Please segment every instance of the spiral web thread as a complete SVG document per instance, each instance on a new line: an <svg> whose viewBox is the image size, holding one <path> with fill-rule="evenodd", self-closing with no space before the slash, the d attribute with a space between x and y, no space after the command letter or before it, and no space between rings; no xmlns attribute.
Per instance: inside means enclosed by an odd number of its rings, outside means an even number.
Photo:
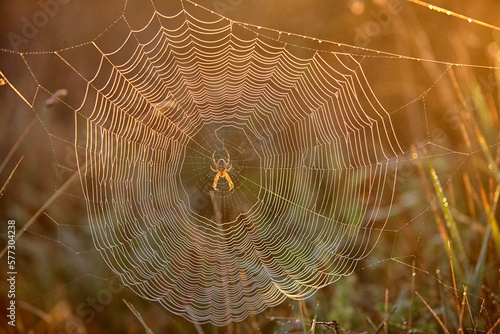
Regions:
<svg viewBox="0 0 500 334"><path fill-rule="evenodd" d="M144 298L161 303L168 310L193 322L220 325L243 319L280 303L287 298L303 299L353 271L358 261L366 257L375 245L385 225L392 201L398 155L402 153L388 114L375 97L363 73L359 60L347 53L328 51L287 43L287 33L262 34L260 29L221 16L185 0L176 14L168 16L155 9L146 25L139 29L132 28L125 14L95 41L54 53L69 70L86 82L86 92L82 104L75 108L75 141L81 183L87 206L90 227L96 248L125 285ZM227 173L235 184L230 191L226 180L220 179L216 192L212 187L214 178L212 153L216 160L229 158L233 169ZM100 58L94 75L89 75L70 57L83 48ZM118 41L113 32L114 26L129 31L116 47L108 46Z"/></svg>

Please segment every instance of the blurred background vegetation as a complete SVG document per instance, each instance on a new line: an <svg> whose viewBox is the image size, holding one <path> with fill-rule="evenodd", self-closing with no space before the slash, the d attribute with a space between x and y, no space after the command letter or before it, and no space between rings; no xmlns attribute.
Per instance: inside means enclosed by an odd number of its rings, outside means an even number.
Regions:
<svg viewBox="0 0 500 334"><path fill-rule="evenodd" d="M388 225L372 255L360 262L354 273L323 289L306 301L288 300L277 307L238 323L219 328L208 325L196 326L170 313L158 305L139 298L118 283L94 247L88 225L85 205L78 183L66 184L71 175L58 167L61 162L71 164L75 157L56 146L49 135L67 127L68 119L54 107L49 107L37 116L8 85L0 86L0 121L2 133L0 152L2 187L12 175L0 197L1 249L6 245L6 221L16 219L18 232L29 222L29 227L17 241L17 331L23 333L139 333L149 329L156 333L304 333L375 333L434 333L438 332L493 333L500 331L500 241L498 203L500 188L499 73L500 59L500 32L498 28L487 28L402 0L367 0L333 1L279 0L274 1L194 0L203 5L235 20L355 46L423 59L482 66L451 66L431 62L379 56L364 58L362 65L374 93L391 114L400 140L408 154L399 158L395 197ZM18 44L20 52L54 50L92 40L122 14L123 1L89 2L75 0L62 2L53 17L24 43ZM24 24L42 8L39 2L5 0L0 3L0 48L13 49L10 31L21 35ZM437 1L432 3L500 27L500 3L492 0L474 1ZM0 69L28 95L33 93L34 82L17 55L0 51ZM47 67L44 80L52 82L54 89L68 89L65 75ZM0 308L6 309L6 281L1 280ZM347 53L374 55L362 49L346 48ZM1 333L16 332L0 319ZM4 278L6 259L4 255L0 268Z"/></svg>

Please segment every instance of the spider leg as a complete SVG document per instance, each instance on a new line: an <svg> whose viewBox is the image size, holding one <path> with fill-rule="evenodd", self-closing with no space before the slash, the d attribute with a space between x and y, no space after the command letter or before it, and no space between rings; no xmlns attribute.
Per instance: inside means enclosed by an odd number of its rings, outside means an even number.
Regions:
<svg viewBox="0 0 500 334"><path fill-rule="evenodd" d="M225 173L225 177L228 182L229 186L229 190L232 190L234 187L234 185L229 175Z"/></svg>
<svg viewBox="0 0 500 334"><path fill-rule="evenodd" d="M230 166L225 170L227 172L231 170L232 169L232 165L228 165Z"/></svg>
<svg viewBox="0 0 500 334"><path fill-rule="evenodd" d="M216 167L217 165L217 164L215 160L215 156L214 158L216 151L214 151L212 157L213 162Z"/></svg>
<svg viewBox="0 0 500 334"><path fill-rule="evenodd" d="M226 148L225 150L228 157L227 164L228 166L230 162L230 156Z"/></svg>
<svg viewBox="0 0 500 334"><path fill-rule="evenodd" d="M217 173L217 174L214 179L213 188L215 190L217 190L217 185L219 178L221 175L221 173Z"/></svg>
<svg viewBox="0 0 500 334"><path fill-rule="evenodd" d="M210 165L211 170L215 172L217 172L219 171L215 169Z"/></svg>

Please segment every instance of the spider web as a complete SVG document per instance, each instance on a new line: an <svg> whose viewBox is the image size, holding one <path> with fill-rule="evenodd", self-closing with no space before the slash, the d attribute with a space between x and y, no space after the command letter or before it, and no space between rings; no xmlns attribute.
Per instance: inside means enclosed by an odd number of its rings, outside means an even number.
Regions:
<svg viewBox="0 0 500 334"><path fill-rule="evenodd" d="M219 16L209 16L207 20L198 19L187 6L176 15L167 16L155 11L147 25L137 30L130 28L130 36L114 51L101 51L97 43L93 44L101 55L100 69L90 84L96 91L96 98L84 101L91 113L85 120L86 144L80 172L95 243L109 266L122 277L124 284L145 298L158 301L168 309L195 322L211 322L218 325L240 320L282 302L287 297L305 299L318 289L352 272L357 262L369 253L383 226L377 213L383 198L391 197L392 187L384 188L390 160L398 146L387 114L369 91L358 62L349 55L333 53L329 63L317 51L306 57L293 55L284 42L273 41ZM234 167L229 173L236 187L230 191L219 182L219 192L209 188L215 175L209 168L211 152L221 153L227 149Z"/></svg>
<svg viewBox="0 0 500 334"><path fill-rule="evenodd" d="M280 303L286 298L303 299L353 271L357 262L371 251L384 227L388 213L380 216L379 207L390 205L394 187L386 184L388 174L396 172L397 156L401 151L388 114L373 95L358 60L350 54L335 52L324 53L287 44L280 34L270 37L185 1L181 10L170 16L155 10L144 27L132 28L125 14L99 38L92 43L53 53L87 84L82 105L74 109L77 163L94 243L108 265L121 279L124 285L145 298L159 302L169 310L194 322L222 325L230 321L241 321L249 315ZM221 180L217 192L210 188L215 176L210 168L213 152L224 159L227 149L233 169L228 172L236 187L232 190ZM97 56L98 67L94 76L85 75L72 57L83 52ZM123 28L129 33L124 38L119 34ZM112 38L118 46L110 47Z"/></svg>
<svg viewBox="0 0 500 334"><path fill-rule="evenodd" d="M89 224L96 249L125 286L144 298L161 304L168 310L196 323L211 323L218 326L243 319L282 302L287 298L306 299L320 289L352 273L358 263L372 251L385 227L393 201L399 160L405 153L392 122L392 118L375 96L361 66L365 56L336 50L315 39L301 40L295 35L234 21L185 0L162 9L153 4L146 22L139 22L125 11L114 24L93 41L55 52L18 54L35 80L41 71L40 59L50 58L56 72L66 73L80 87L57 99L72 113L74 127L68 130L74 137L50 129L52 140L72 143L82 191L86 201ZM233 166L227 173L235 184L231 191L226 180L218 179L218 190L214 190L213 153L216 161L223 159ZM56 91L55 87L39 83L35 92L18 92L31 107Z"/></svg>

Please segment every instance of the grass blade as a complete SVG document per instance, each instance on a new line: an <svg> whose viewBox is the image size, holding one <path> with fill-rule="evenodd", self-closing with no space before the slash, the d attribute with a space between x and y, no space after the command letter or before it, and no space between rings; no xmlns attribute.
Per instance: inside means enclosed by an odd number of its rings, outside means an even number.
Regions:
<svg viewBox="0 0 500 334"><path fill-rule="evenodd" d="M3 193L11 179L18 167L22 160L23 160L24 156L22 156L14 168L11 172L8 178L2 187L0 191L0 197L1 197Z"/></svg>
<svg viewBox="0 0 500 334"><path fill-rule="evenodd" d="M442 210L448 227L450 231L450 235L451 239L451 242L457 246L459 258L459 262L464 265L464 269L468 269L468 262L466 254L464 245L456 224L450 211L449 206L442 187L437 174L429 158L428 163L430 171L432 178L432 182ZM452 256L453 254L453 249L450 244L449 251L450 249L449 255ZM463 272L459 270L459 275L463 280ZM450 240L444 240L448 243Z"/></svg>
<svg viewBox="0 0 500 334"><path fill-rule="evenodd" d="M425 305L433 315L442 328L445 333L450 334L449 332L441 320L435 312L430 306L421 296L418 292L417 290L415 293Z"/></svg>
<svg viewBox="0 0 500 334"><path fill-rule="evenodd" d="M134 307L131 303L124 299L121 300L125 303L125 304L131 311L134 315L140 322L144 328L147 334L154 334L153 332L147 325L140 314Z"/></svg>
<svg viewBox="0 0 500 334"><path fill-rule="evenodd" d="M494 198L494 210L490 206L486 197L483 187L480 187L481 193L481 197L486 212L489 220L488 227L491 226L491 230L493 234L493 240L495 244L498 256L500 257L500 233L498 224L494 214L494 211L496 211L496 205L498 202L500 191L500 184L496 188Z"/></svg>

